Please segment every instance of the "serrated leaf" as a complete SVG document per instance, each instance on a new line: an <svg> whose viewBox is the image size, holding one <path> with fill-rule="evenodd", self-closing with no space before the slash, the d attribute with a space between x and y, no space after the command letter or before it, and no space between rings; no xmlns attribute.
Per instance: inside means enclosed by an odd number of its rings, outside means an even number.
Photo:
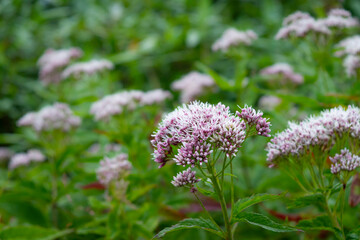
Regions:
<svg viewBox="0 0 360 240"><path fill-rule="evenodd" d="M5 240L26 240L30 239L37 240L52 240L69 234L73 232L73 230L71 229L64 230L62 231L58 231L54 229L49 229L36 226L18 226L14 227L10 227L5 229L0 232L0 239Z"/></svg>
<svg viewBox="0 0 360 240"><path fill-rule="evenodd" d="M196 219L192 218L188 219L182 220L182 221L170 227L164 229L157 234L155 235L153 239L158 238L160 238L164 236L168 233L181 230L184 229L188 229L195 228L204 230L215 234L221 237L223 237L223 233L219 231L218 227L213 224L210 220L201 218Z"/></svg>
<svg viewBox="0 0 360 240"><path fill-rule="evenodd" d="M291 203L288 206L289 209L302 208L310 205L314 205L320 207L325 200L323 195L319 193L316 193L316 194L300 197L296 199Z"/></svg>
<svg viewBox="0 0 360 240"><path fill-rule="evenodd" d="M247 222L253 225L255 225L264 228L264 229L276 232L288 232L297 231L297 229L293 227L280 224L261 214L257 213L247 212L242 212L244 213L240 213L233 217L233 221L231 222Z"/></svg>
<svg viewBox="0 0 360 240"><path fill-rule="evenodd" d="M237 215L238 214L245 209L253 205L264 201L277 199L283 197L284 194L277 195L273 194L256 194L246 198L240 199L235 203L233 210L233 215Z"/></svg>
<svg viewBox="0 0 360 240"><path fill-rule="evenodd" d="M319 216L313 219L307 220L303 220L299 222L296 226L298 228L305 230L324 230L333 232L338 239L343 239L341 231L337 228L333 226L332 227L332 222L330 218L328 216L324 215L320 216Z"/></svg>

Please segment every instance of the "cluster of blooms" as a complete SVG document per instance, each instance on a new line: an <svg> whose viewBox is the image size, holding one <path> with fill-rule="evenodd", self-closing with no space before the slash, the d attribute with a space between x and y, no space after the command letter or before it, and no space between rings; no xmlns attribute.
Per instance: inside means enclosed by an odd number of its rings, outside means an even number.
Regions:
<svg viewBox="0 0 360 240"><path fill-rule="evenodd" d="M92 145L91 145L87 151L91 154L98 154L102 152L106 153L113 152L117 152L121 150L121 145L116 143L111 143L107 144L102 148L100 144L96 143Z"/></svg>
<svg viewBox="0 0 360 240"><path fill-rule="evenodd" d="M0 162L5 161L11 158L13 154L13 152L8 148L4 147L0 147Z"/></svg>
<svg viewBox="0 0 360 240"><path fill-rule="evenodd" d="M360 67L360 57L358 56L360 53L360 35L357 35L350 37L343 40L338 43L337 46L340 50L336 51L335 55L339 57L346 55L347 55L345 59L344 60L343 65L345 68L346 72L349 77L357 75L357 71Z"/></svg>
<svg viewBox="0 0 360 240"><path fill-rule="evenodd" d="M343 63L343 65L345 68L346 72L349 77L355 76L357 75L357 71L360 67L360 57L358 56L352 55L348 55L345 59Z"/></svg>
<svg viewBox="0 0 360 240"><path fill-rule="evenodd" d="M301 84L305 81L304 80L303 76L299 74L294 72L293 67L286 63L277 63L273 65L272 65L261 70L260 74L263 76L267 76L274 77L281 76L282 80L288 81L295 84Z"/></svg>
<svg viewBox="0 0 360 240"><path fill-rule="evenodd" d="M100 72L107 69L113 69L114 65L110 61L103 59L100 60L92 60L87 62L77 63L71 65L64 70L61 75L62 79L68 78L68 77L72 76L77 78L81 76L81 74L85 74L90 75Z"/></svg>
<svg viewBox="0 0 360 240"><path fill-rule="evenodd" d="M347 109L340 107L335 108L321 112L320 116L308 118L298 124L296 123L289 123L289 128L277 134L267 145L267 160L269 163L269 167L274 167L283 160L290 158L294 158L296 159L304 155L306 155L311 148L317 148L324 152L330 150L335 141L340 137L350 133L352 138L359 139L360 135L360 109L350 105Z"/></svg>
<svg viewBox="0 0 360 240"><path fill-rule="evenodd" d="M140 106L156 104L160 103L171 97L171 94L167 91L156 89L151 91L145 92L136 90L126 91L121 92L106 96L98 101L92 104L90 111L90 113L94 115L96 120L107 121L113 116L116 115L121 114L125 109L129 110L133 110L137 107Z"/></svg>
<svg viewBox="0 0 360 240"><path fill-rule="evenodd" d="M334 157L330 157L330 159L332 163L331 167L331 171L333 174L337 174L341 172L341 171L345 171L349 172L354 170L358 167L360 166L360 157L351 153L347 148L343 148L345 149L342 149L340 154L336 154Z"/></svg>
<svg viewBox="0 0 360 240"><path fill-rule="evenodd" d="M246 122L251 129L254 125L258 135L268 137L270 137L270 127L271 125L269 121L268 123L268 119L262 117L264 113L259 110L257 111L251 107L246 106L243 108L241 108L241 113L237 111L236 114Z"/></svg>
<svg viewBox="0 0 360 240"><path fill-rule="evenodd" d="M31 149L26 153L19 153L12 156L8 166L11 170L21 166L28 165L32 162L41 162L45 161L45 157L40 151L35 149Z"/></svg>
<svg viewBox="0 0 360 240"><path fill-rule="evenodd" d="M209 161L209 155L216 149L222 151L229 157L235 156L246 136L246 124L244 120L230 112L228 107L220 103L216 105L195 101L187 105L185 104L167 115L161 122L157 131L153 136L154 138L151 142L154 147L154 161L160 163L160 167L164 166L166 162L172 159L179 165L193 167L197 165L201 165ZM187 179L183 177L184 173L178 175L179 179ZM178 148L177 154L173 152L173 147ZM258 129L262 132L269 132L266 130Z"/></svg>
<svg viewBox="0 0 360 240"><path fill-rule="evenodd" d="M37 112L30 112L25 115L17 122L18 126L29 126L33 128L37 132L57 130L67 132L80 125L81 121L79 117L75 116L67 104L60 103L56 103L51 106L47 106L43 108Z"/></svg>
<svg viewBox="0 0 360 240"><path fill-rule="evenodd" d="M289 38L290 36L301 37L305 37L309 33L313 32L321 34L329 35L331 32L327 25L322 21L316 20L307 13L298 11L285 18L283 22L283 26L278 32L275 37L276 40Z"/></svg>
<svg viewBox="0 0 360 240"><path fill-rule="evenodd" d="M187 168L189 169L183 171L183 172L178 173L176 177L175 175L173 178L174 179L171 183L176 187L190 186L191 187L196 183L200 181L200 179L197 179L195 175L196 173L196 172L191 170L191 168Z"/></svg>
<svg viewBox="0 0 360 240"><path fill-rule="evenodd" d="M350 55L356 55L360 53L360 35L356 35L347 38L341 41L337 44L337 47L341 49L334 54L337 56L343 56L347 54Z"/></svg>
<svg viewBox="0 0 360 240"><path fill-rule="evenodd" d="M319 20L327 26L329 27L340 28L348 28L357 26L359 24L358 20L352 17L350 12L347 11L343 9L332 9L328 14L328 16L326 18L322 19Z"/></svg>
<svg viewBox="0 0 360 240"><path fill-rule="evenodd" d="M120 154L112 158L105 157L100 163L100 166L97 171L97 177L100 183L108 187L111 182L120 180L127 176L132 168L131 164L128 160L128 155L123 153Z"/></svg>
<svg viewBox="0 0 360 240"><path fill-rule="evenodd" d="M198 72L190 72L190 73L184 76L180 79L174 82L173 82L171 86L173 90L176 90L181 91L181 100L183 103L187 103L194 100L203 93L206 88L209 88L215 86L215 83L213 79L209 76L205 74L202 74Z"/></svg>
<svg viewBox="0 0 360 240"><path fill-rule="evenodd" d="M243 31L238 31L237 29L233 28L228 28L223 34L212 46L212 50L214 51L218 51L220 50L224 52L228 50L230 47L239 45L243 44L244 45L251 45L252 42L258 38L256 33L255 32L251 30Z"/></svg>
<svg viewBox="0 0 360 240"><path fill-rule="evenodd" d="M78 58L82 56L82 51L77 48L72 48L68 49L64 49L60 50L49 49L42 55L38 61L38 65L40 66L40 78L42 82L46 85L53 83L57 83L61 81L61 72L64 67L69 64L72 59Z"/></svg>
<svg viewBox="0 0 360 240"><path fill-rule="evenodd" d="M269 111L274 109L276 107L281 104L282 100L279 98L275 96L265 95L267 96L262 96L259 100L258 104L260 108L264 109Z"/></svg>

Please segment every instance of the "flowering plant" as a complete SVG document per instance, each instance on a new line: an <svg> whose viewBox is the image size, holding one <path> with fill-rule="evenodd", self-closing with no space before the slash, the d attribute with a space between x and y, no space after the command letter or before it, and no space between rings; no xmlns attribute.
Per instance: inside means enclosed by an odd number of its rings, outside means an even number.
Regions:
<svg viewBox="0 0 360 240"><path fill-rule="evenodd" d="M273 195L262 195L245 200L243 199L236 203L235 202L233 166L233 161L236 157L239 149L247 138L256 135L270 137L270 124L267 119L263 117L263 113L247 106L241 108L241 112L231 113L228 107L220 103L213 105L196 101L178 108L174 111L165 116L154 135L152 142L154 149L154 161L159 163L161 169L168 161L173 161L178 165L189 168L177 174L171 183L176 187L187 187L200 203L209 220L194 220L188 219L170 228L162 230L156 237L160 237L171 231L182 228L186 224L193 223L195 228L202 224L208 224L210 229L206 229L214 233L227 240L233 239L233 234L235 229L234 224L242 218L241 212L244 208L240 207L246 202L250 205L269 199L277 197ZM221 206L225 227L225 231L218 225L207 210L197 194L197 183L201 181L210 184ZM230 192L231 212L229 216L225 194L225 177L229 169L230 180ZM285 232L293 229L283 226ZM197 169L199 174L192 170Z"/></svg>

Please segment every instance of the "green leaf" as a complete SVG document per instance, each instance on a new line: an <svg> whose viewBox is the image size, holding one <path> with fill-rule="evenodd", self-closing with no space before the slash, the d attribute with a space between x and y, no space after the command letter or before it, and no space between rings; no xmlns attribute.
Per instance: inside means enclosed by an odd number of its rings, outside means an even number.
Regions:
<svg viewBox="0 0 360 240"><path fill-rule="evenodd" d="M328 216L324 215L320 216L319 216L313 219L307 220L303 220L299 222L296 226L298 228L304 230L324 230L333 232L338 239L343 239L341 231L337 228L332 225L332 221L331 220Z"/></svg>
<svg viewBox="0 0 360 240"><path fill-rule="evenodd" d="M205 189L198 186L196 187L198 191L204 195L209 196L214 196L215 194L215 192L210 190Z"/></svg>
<svg viewBox="0 0 360 240"><path fill-rule="evenodd" d="M37 240L52 240L69 234L73 232L73 230L71 229L64 230L62 231L58 231L54 229L48 229L36 226L19 226L15 227L11 227L4 229L0 232L0 239L5 240L26 240L30 239Z"/></svg>
<svg viewBox="0 0 360 240"><path fill-rule="evenodd" d="M247 212L242 212L244 213L240 213L235 216L234 217L232 222L247 222L253 225L255 225L264 228L264 229L276 232L288 232L297 231L297 229L293 227L280 224L261 214L257 213Z"/></svg>
<svg viewBox="0 0 360 240"><path fill-rule="evenodd" d="M192 218L187 219L183 220L182 221L170 227L164 229L154 236L154 238L160 238L164 236L168 233L181 230L184 229L188 229L195 228L204 230L215 234L223 238L223 234L219 231L218 227L213 224L210 220L201 218L196 219Z"/></svg>
<svg viewBox="0 0 360 240"><path fill-rule="evenodd" d="M349 240L356 240L360 239L360 227L356 229L351 231L346 235L346 239Z"/></svg>
<svg viewBox="0 0 360 240"><path fill-rule="evenodd" d="M149 191L155 187L156 187L156 184L149 184L151 185L147 185L140 188L134 189L129 193L128 198L130 202L134 201L145 194Z"/></svg>
<svg viewBox="0 0 360 240"><path fill-rule="evenodd" d="M249 197L238 200L235 204L233 210L233 215L237 215L238 214L245 209L255 204L265 201L270 200L274 200L283 197L284 193L279 195L271 194L256 194Z"/></svg>
<svg viewBox="0 0 360 240"><path fill-rule="evenodd" d="M4 212L10 215L29 223L39 225L44 225L46 224L46 220L44 215L40 210L40 209L34 206L31 202L19 201L11 201L7 202L0 199L0 212Z"/></svg>
<svg viewBox="0 0 360 240"><path fill-rule="evenodd" d="M316 194L300 197L296 199L291 203L288 206L289 209L302 208L310 205L314 205L318 207L321 207L325 200L323 195L319 193L316 193Z"/></svg>
<svg viewBox="0 0 360 240"><path fill-rule="evenodd" d="M233 86L224 78L219 75L214 71L205 65L201 63L198 63L196 64L197 68L198 68L212 77L218 86L223 90L232 90L233 88Z"/></svg>

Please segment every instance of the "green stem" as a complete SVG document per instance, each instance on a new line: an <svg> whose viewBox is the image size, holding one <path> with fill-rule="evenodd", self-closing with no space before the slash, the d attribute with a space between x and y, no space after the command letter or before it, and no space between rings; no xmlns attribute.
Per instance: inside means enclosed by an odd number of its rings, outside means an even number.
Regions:
<svg viewBox="0 0 360 240"><path fill-rule="evenodd" d="M226 154L225 157L223 161L223 166L221 172L221 184L222 188L221 188L223 192L224 182L225 168L227 158Z"/></svg>
<svg viewBox="0 0 360 240"><path fill-rule="evenodd" d="M233 210L234 202L234 183L233 172L232 159L230 159L230 166L231 182L231 209ZM230 222L233 216L233 211L232 212L231 210Z"/></svg>
<svg viewBox="0 0 360 240"><path fill-rule="evenodd" d="M222 233L223 231L218 225L214 219L213 219L211 215L207 210L200 199L199 198L196 193L195 191L194 193L193 193L196 198L204 211L212 222L214 223L214 225L218 227L220 231L221 229Z"/></svg>
<svg viewBox="0 0 360 240"><path fill-rule="evenodd" d="M57 176L56 163L55 158L51 158L52 172L51 180L52 186L52 194L51 192L52 197L51 206L51 210L52 220L55 227L57 227L58 224L57 219L57 203L58 191Z"/></svg>
<svg viewBox="0 0 360 240"><path fill-rule="evenodd" d="M215 192L218 196L220 203L223 216L225 224L226 231L225 234L225 239L228 240L232 240L231 226L230 221L228 216L226 203L224 195L220 188L218 179L216 178L216 174L215 169L208 165L208 169L209 171L212 175L211 180L213 184Z"/></svg>

